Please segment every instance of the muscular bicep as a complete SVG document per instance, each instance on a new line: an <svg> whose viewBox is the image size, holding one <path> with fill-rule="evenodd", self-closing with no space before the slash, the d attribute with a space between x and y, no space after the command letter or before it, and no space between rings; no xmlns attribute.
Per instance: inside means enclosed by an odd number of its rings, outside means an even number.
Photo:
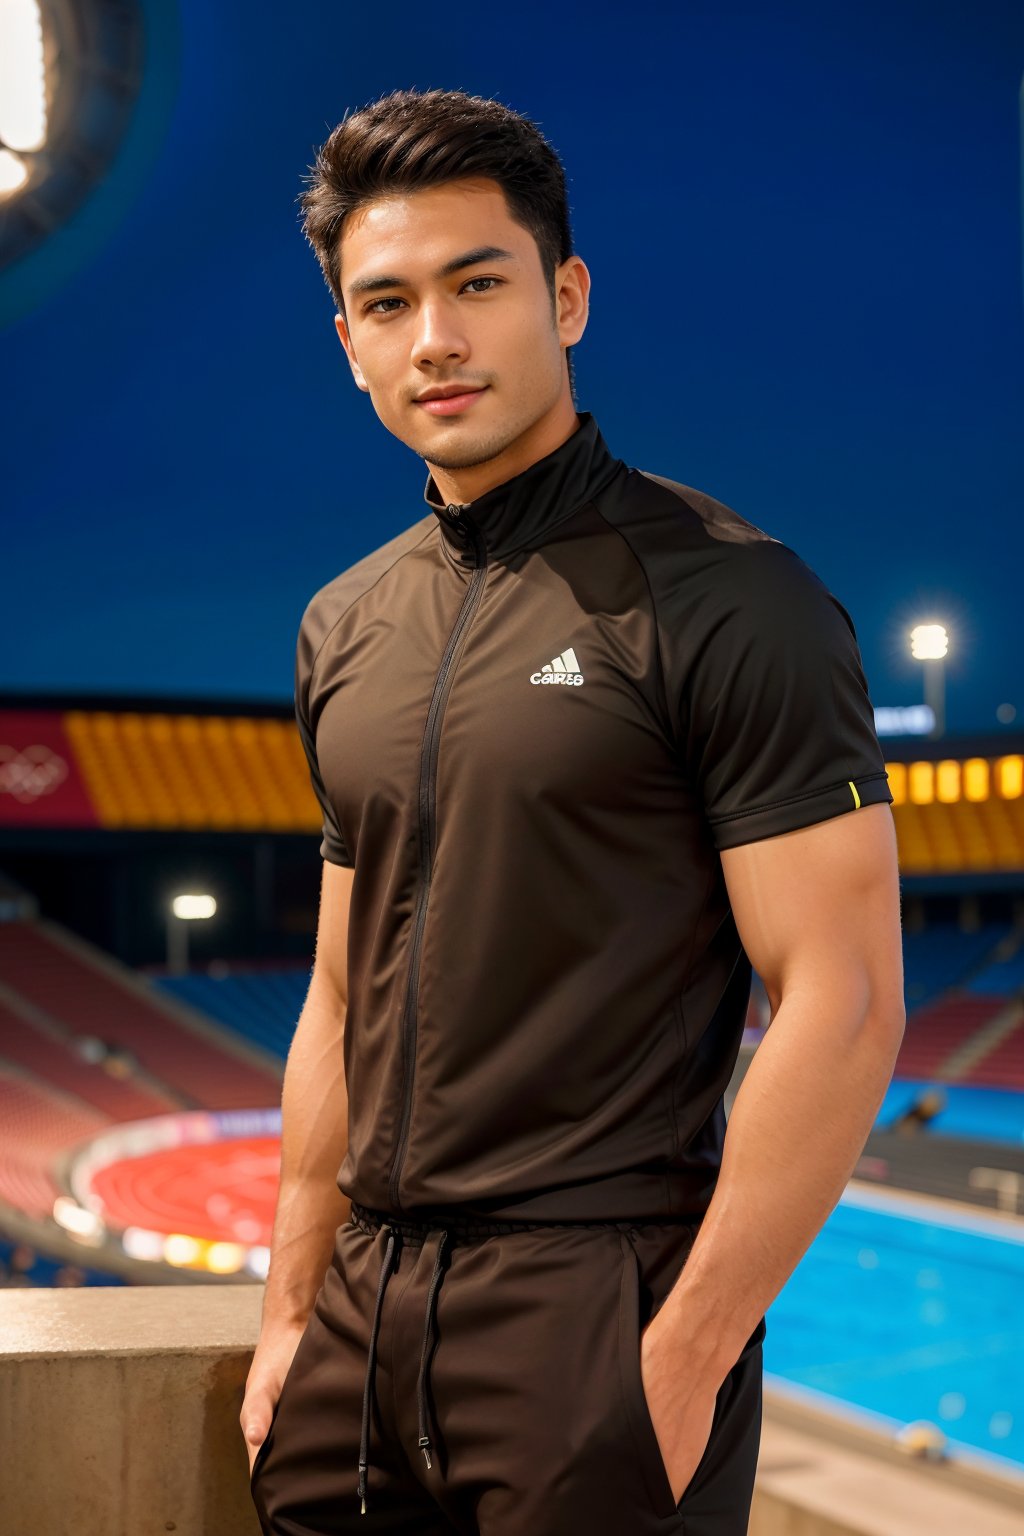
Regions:
<svg viewBox="0 0 1024 1536"><path fill-rule="evenodd" d="M333 1001L348 1006L348 935L354 868L324 859L322 869L322 878L312 985L328 987Z"/></svg>
<svg viewBox="0 0 1024 1536"><path fill-rule="evenodd" d="M841 988L843 998L863 1012L899 1019L904 1009L900 898L894 822L889 804L875 804L792 831L729 848L721 851L722 867L740 938L752 965L765 984L774 1017L784 993L811 986L822 996Z"/></svg>

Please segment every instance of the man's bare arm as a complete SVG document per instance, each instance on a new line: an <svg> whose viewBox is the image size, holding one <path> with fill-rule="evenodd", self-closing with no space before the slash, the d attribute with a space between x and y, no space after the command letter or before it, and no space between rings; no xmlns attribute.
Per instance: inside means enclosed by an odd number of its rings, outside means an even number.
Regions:
<svg viewBox="0 0 1024 1536"><path fill-rule="evenodd" d="M348 997L347 942L353 870L324 860L314 966L310 984L287 1059L282 1096L282 1151L281 1178L272 1236L270 1263L263 1304L263 1327L306 1322L329 1263L337 1228L349 1216L350 1202L337 1188L336 1176L347 1150L348 1103L342 1054Z"/></svg>
<svg viewBox="0 0 1024 1536"><path fill-rule="evenodd" d="M832 1210L857 1162L891 1078L905 1024L899 886L894 825L888 804L876 804L796 831L722 851L723 869L741 941L769 996L773 1020L743 1079L729 1117L716 1189L681 1273L659 1312L642 1332L641 1369L652 1417L677 1502L688 1488L708 1443L717 1393L761 1319Z"/></svg>
<svg viewBox="0 0 1024 1536"><path fill-rule="evenodd" d="M324 861L313 974L287 1059L282 1098L282 1156L281 1179L272 1233L269 1271L264 1293L260 1335L246 1383L240 1415L251 1472L257 1451L266 1436L280 1392L330 1262L336 1231L349 1214L350 1202L337 1188L336 1175L347 1150L348 1102L344 1073L343 1046L348 997L347 944L353 870Z"/></svg>

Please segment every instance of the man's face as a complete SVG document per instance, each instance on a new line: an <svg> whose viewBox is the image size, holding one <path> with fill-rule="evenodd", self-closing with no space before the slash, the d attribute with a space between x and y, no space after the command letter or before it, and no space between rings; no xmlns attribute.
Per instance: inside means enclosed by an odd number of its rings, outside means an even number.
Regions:
<svg viewBox="0 0 1024 1536"><path fill-rule="evenodd" d="M534 237L510 217L501 187L490 178L466 178L437 187L384 197L348 216L343 229L339 264L347 317L336 316L335 324L359 387L369 392L375 411L386 428L430 464L451 470L489 461L570 395L564 348L577 342L586 325L589 273L577 256L556 269L554 307ZM475 393L448 412L418 402L425 391L457 384ZM442 268L475 253L475 259L447 273Z"/></svg>

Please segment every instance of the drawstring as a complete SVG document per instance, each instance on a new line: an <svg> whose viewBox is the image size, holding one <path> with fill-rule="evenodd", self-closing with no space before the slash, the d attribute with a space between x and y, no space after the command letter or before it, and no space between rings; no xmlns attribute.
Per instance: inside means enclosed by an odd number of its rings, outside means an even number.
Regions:
<svg viewBox="0 0 1024 1536"><path fill-rule="evenodd" d="M375 1376L376 1350L384 1293L394 1266L393 1262L398 1234L390 1224L385 1224L388 1238L382 1265L370 1338L363 1402L362 1424L358 1468L358 1491L362 1514L366 1513L368 1458L371 1406ZM434 1338L434 1328L436 1320L436 1298L444 1271L444 1249L449 1232L442 1230L428 1293L424 1334L417 1391L419 1408L419 1446L423 1452L428 1470L432 1467L430 1453L431 1441L428 1425L427 1377Z"/></svg>
<svg viewBox="0 0 1024 1536"><path fill-rule="evenodd" d="M366 1514L368 1457L372 1398L374 1390L377 1343L385 1289L394 1267L397 1248L405 1235L425 1240L429 1232L440 1231L440 1237L428 1291L424 1332L417 1388L419 1419L418 1446L423 1452L428 1470L432 1469L428 1377L436 1330L436 1300L445 1269L445 1247L452 1239L467 1236L474 1240L484 1237L563 1226L578 1228L616 1228L624 1230L633 1224L619 1219L520 1221L491 1220L448 1213L418 1220L401 1218L352 1202L352 1222L371 1236L384 1229L388 1235L382 1263L368 1351L358 1468L358 1490L362 1514ZM659 1217L660 1221L693 1221L692 1217ZM445 1226L429 1224L439 1216L444 1220Z"/></svg>
<svg viewBox="0 0 1024 1536"><path fill-rule="evenodd" d="M359 1471L358 1491L361 1502L361 1513L366 1514L366 1499L371 1396L373 1389L377 1339L384 1292L393 1267L393 1258L395 1251L397 1234L393 1228L388 1227L388 1239L381 1271L371 1332L364 1392L361 1436L358 1467Z"/></svg>
<svg viewBox="0 0 1024 1536"><path fill-rule="evenodd" d="M430 1355L433 1343L433 1331L435 1320L435 1301L443 1272L443 1254L448 1235L447 1230L442 1230L427 1298L426 1318L417 1391L419 1404L419 1437L417 1442L425 1457L428 1470L432 1467L430 1452L431 1442L427 1425L428 1410L427 1395L427 1376Z"/></svg>

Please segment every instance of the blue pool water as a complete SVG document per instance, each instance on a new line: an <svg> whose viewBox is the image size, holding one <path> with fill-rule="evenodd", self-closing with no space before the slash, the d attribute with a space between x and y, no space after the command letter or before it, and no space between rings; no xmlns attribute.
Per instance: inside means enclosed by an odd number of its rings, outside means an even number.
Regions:
<svg viewBox="0 0 1024 1536"><path fill-rule="evenodd" d="M764 1346L765 1386L795 1386L851 1406L882 1417L891 1430L920 1419L932 1422L951 1440L950 1451L978 1452L1024 1466L1024 1224L1001 1223L983 1213L945 1216L936 1205L847 1190L769 1311Z"/></svg>
<svg viewBox="0 0 1024 1536"><path fill-rule="evenodd" d="M890 1083L876 1120L876 1129L887 1129L910 1107L923 1091L939 1094L944 1105L928 1124L926 1135L936 1137L949 1136L1021 1146L1024 1142L1024 1091L917 1079L896 1078Z"/></svg>

